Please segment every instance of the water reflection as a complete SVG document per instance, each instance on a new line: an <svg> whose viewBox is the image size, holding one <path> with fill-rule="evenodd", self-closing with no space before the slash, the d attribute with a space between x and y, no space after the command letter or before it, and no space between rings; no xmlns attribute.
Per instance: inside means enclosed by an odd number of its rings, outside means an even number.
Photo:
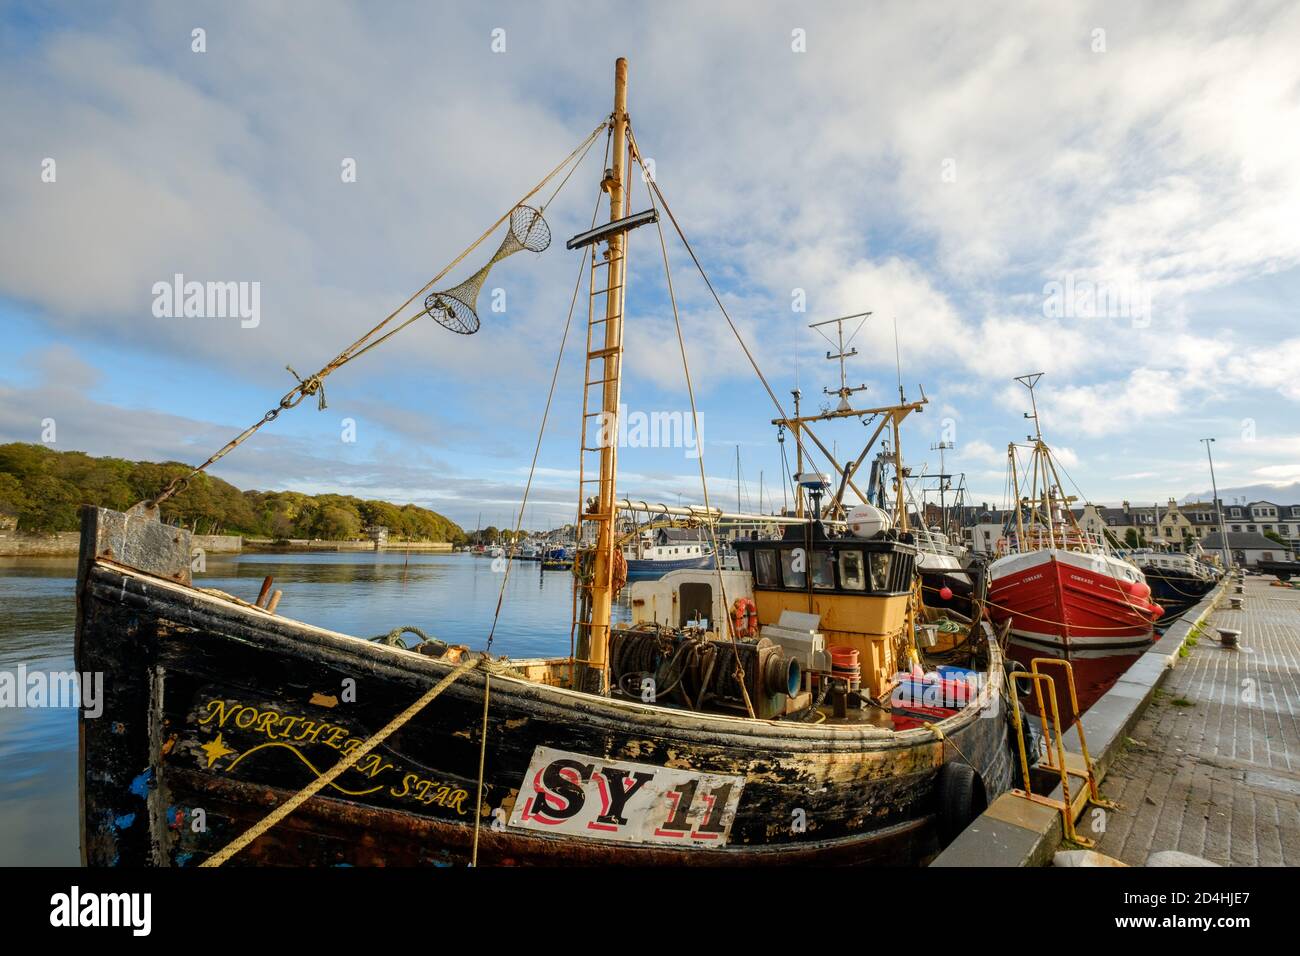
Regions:
<svg viewBox="0 0 1300 956"><path fill-rule="evenodd" d="M246 600L256 600L263 578L270 574L283 594L277 613L336 631L368 638L410 624L447 641L483 648L489 631L503 579L500 562L464 554L354 553L208 555L206 572L194 575L197 586L219 589ZM0 865L75 865L79 862L76 765L77 713L70 709L0 708ZM0 670L14 672L22 664L30 670L72 671L76 563L74 558L0 559ZM518 657L568 654L572 608L572 577L568 571L542 571L538 562L514 562L493 643L493 652ZM628 619L626 595L615 609L616 620Z"/></svg>

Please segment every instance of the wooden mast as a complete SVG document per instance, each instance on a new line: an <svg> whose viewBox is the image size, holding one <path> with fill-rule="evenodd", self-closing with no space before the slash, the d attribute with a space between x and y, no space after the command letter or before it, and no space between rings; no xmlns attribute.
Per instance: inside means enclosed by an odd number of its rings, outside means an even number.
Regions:
<svg viewBox="0 0 1300 956"><path fill-rule="evenodd" d="M579 657L587 663L587 689L603 694L608 686L608 655L611 609L614 596L613 568L615 543L614 524L615 515L618 417L620 390L626 267L626 231L612 233L606 244L604 346L597 352L588 352L588 367L594 359L600 359L604 375L601 410L601 439L599 443L599 486L593 509L584 514L579 529L579 549L584 524L590 526L595 538L588 589L590 611L579 642ZM626 217L627 131L627 60L621 57L616 60L614 108L612 115L611 167L602 185L609 195L609 221L613 223Z"/></svg>

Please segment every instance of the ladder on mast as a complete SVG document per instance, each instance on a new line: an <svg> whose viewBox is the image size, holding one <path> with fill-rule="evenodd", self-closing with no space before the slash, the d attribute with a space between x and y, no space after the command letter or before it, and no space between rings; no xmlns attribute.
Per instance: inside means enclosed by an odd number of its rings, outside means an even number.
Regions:
<svg viewBox="0 0 1300 956"><path fill-rule="evenodd" d="M601 257L591 252L578 481L579 506L576 524L572 626L579 652L578 664L589 664L591 649L607 638L607 623L591 621L592 593L598 587L613 589L613 560L597 561L601 548L612 548L612 526L614 519L614 475L618 435L617 412L621 379L624 274L621 267L625 257L624 242L610 241ZM601 528L609 528L610 542L601 542Z"/></svg>

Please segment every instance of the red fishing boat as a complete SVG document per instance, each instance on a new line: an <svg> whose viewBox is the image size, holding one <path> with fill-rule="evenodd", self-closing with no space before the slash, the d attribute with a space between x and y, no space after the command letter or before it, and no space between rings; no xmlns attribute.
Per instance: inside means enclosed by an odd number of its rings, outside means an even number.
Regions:
<svg viewBox="0 0 1300 956"><path fill-rule="evenodd" d="M1030 444L1029 459L1022 468L1015 443L1008 446L1009 482L1015 501L1006 534L998 543L998 557L989 567L989 616L998 623L1011 619L1008 656L1028 666L1035 657L1049 657L1071 661L1082 711L1090 707L1154 642L1153 624L1164 612L1151 598L1151 590L1139 568L1111 553L1104 538L1082 530L1069 506L1073 499L1063 493L1057 466L1042 436L1032 390L1042 373L1017 378L1030 389L1036 433ZM1069 702L1063 692L1059 698L1063 720L1068 716ZM1021 489L1021 475L1029 475L1029 487Z"/></svg>

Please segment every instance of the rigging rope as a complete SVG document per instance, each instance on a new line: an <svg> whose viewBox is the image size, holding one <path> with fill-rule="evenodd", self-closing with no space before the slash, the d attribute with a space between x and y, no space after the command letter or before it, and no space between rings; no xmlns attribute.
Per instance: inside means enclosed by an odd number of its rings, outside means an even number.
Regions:
<svg viewBox="0 0 1300 956"><path fill-rule="evenodd" d="M477 867L479 839L482 815L482 799L485 770L486 746L490 697L490 683L491 673L487 672L484 676L484 691L483 714L481 730L479 762L475 806L474 826L470 867Z"/></svg>
<svg viewBox="0 0 1300 956"><path fill-rule="evenodd" d="M691 409L693 433L696 437L698 463L709 538L714 554L714 560L723 609L729 609L722 567L722 560L716 533L716 522L710 505L700 430L691 374L680 321L662 224L656 215L655 223L660 242L667 286ZM734 623L730 614L724 613L735 664L735 675L742 694L747 714L752 719L755 713L746 685L743 665L740 659ZM644 172L644 168L629 127L629 139L633 146L633 156ZM655 198L657 188L650 188L650 200L657 213ZM646 177L653 187L653 180Z"/></svg>
<svg viewBox="0 0 1300 956"><path fill-rule="evenodd" d="M495 611L486 644L486 651L490 652L503 604L505 592L514 559L518 537L521 531L527 504L552 404L582 281L583 271L587 266L588 256L594 254L593 247L588 247L581 258L570 306L566 320L540 425L531 464L515 526L511 547L508 553ZM594 227L602 198L598 194L590 227ZM607 162L611 137L607 134L605 156Z"/></svg>
<svg viewBox="0 0 1300 956"><path fill-rule="evenodd" d="M782 419L789 419L784 409L718 294L655 179L647 177L649 189L662 205L677 234L737 341ZM790 429L799 449L810 461L815 460L804 444L800 432ZM640 156L639 146L629 125L628 136L633 149ZM830 455L832 469L838 473L839 468Z"/></svg>
<svg viewBox="0 0 1300 956"><path fill-rule="evenodd" d="M304 379L286 365L299 383L281 398L277 406L267 411L261 419L248 427L188 474L174 478L156 496L144 503L148 510L156 509L165 501L186 487L192 479L244 442L263 426L275 420L282 411L296 407L308 395L319 395L318 408L325 409L324 378L345 364L386 340L429 313L423 310L377 339L371 340L419 297L428 293L432 287L469 255L529 200L577 157L578 164L609 121L603 121L592 132L540 181L449 264L385 318L346 348L316 373Z"/></svg>

